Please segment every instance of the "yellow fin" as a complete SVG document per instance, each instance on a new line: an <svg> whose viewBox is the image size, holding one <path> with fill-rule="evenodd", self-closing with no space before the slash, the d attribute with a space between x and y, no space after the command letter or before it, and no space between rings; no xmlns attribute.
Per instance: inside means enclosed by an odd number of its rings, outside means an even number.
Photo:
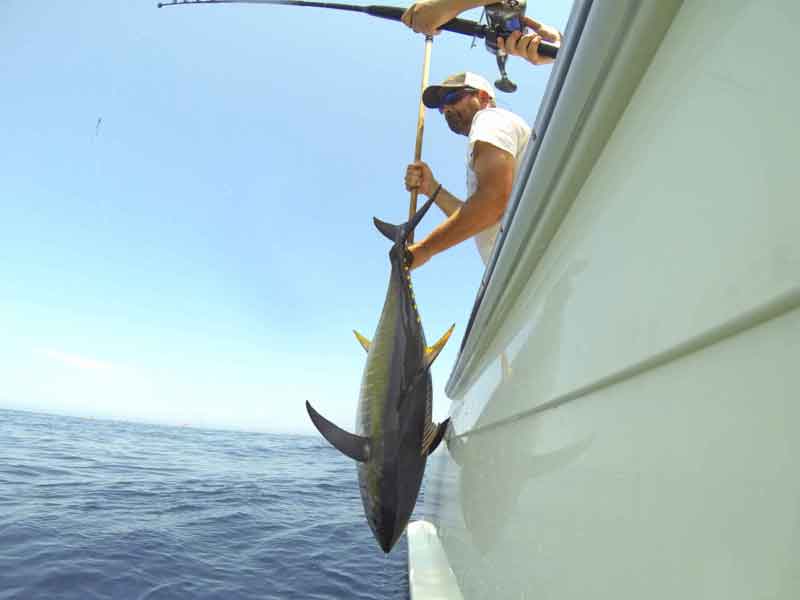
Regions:
<svg viewBox="0 0 800 600"><path fill-rule="evenodd" d="M358 332L354 330L352 331L361 345L368 354L370 348L371 342L365 337Z"/></svg>
<svg viewBox="0 0 800 600"><path fill-rule="evenodd" d="M426 367L430 367L430 366L439 354L448 340L455 327L454 323L436 343L425 350L425 357Z"/></svg>

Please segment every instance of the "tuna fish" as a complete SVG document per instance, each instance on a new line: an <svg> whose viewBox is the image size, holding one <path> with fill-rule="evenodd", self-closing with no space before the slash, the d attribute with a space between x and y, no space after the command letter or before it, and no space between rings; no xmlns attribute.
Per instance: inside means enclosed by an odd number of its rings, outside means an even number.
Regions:
<svg viewBox="0 0 800 600"><path fill-rule="evenodd" d="M427 458L441 442L449 421L438 424L432 423L432 388L430 367L451 335L454 325L431 347L427 347L412 288L406 240L430 207L430 199L407 224L396 226L374 219L376 228L394 243L389 253L391 272L387 293L377 329L372 342L354 330L357 339L368 353L362 380L354 434L345 431L323 417L306 401L306 407L312 422L329 443L347 456L357 461L357 472L365 516L382 550L388 553L403 533L416 503L423 476Z"/></svg>

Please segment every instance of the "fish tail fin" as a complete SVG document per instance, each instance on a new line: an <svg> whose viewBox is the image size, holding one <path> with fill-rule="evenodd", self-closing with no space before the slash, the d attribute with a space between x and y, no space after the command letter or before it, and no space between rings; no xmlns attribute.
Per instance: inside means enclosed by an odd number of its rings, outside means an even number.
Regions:
<svg viewBox="0 0 800 600"><path fill-rule="evenodd" d="M425 215L429 209L433 202L433 198L431 196L415 214L405 226L408 230L404 233L406 237L415 229Z"/></svg>
<svg viewBox="0 0 800 600"><path fill-rule="evenodd" d="M307 400L306 403L306 408L310 418L313 423L322 436L335 448L347 456L359 462L366 462L369 457L369 439L364 437L352 434L340 428L320 415L311 405Z"/></svg>
<svg viewBox="0 0 800 600"><path fill-rule="evenodd" d="M428 210L433 202L433 199L429 199L425 203L414 215L409 221L401 225L394 225L373 217L373 221L377 229L386 237L395 243L405 243L411 232L413 232Z"/></svg>
<svg viewBox="0 0 800 600"><path fill-rule="evenodd" d="M383 221L373 216L373 221L376 227L382 234L393 242L396 242L401 233L400 231L401 227L396 225L391 224Z"/></svg>

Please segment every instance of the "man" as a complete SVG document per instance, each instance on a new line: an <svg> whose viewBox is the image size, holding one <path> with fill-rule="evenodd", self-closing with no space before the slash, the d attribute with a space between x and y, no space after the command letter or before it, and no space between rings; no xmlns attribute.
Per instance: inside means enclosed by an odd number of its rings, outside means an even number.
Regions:
<svg viewBox="0 0 800 600"><path fill-rule="evenodd" d="M467 158L467 200L463 202L442 187L426 163L419 161L407 166L405 184L407 191L415 190L433 200L448 217L438 226L423 240L408 247L412 255L412 269L421 266L433 256L470 237L474 236L484 263L488 262L510 194L516 170L531 132L530 127L517 115L495 106L493 87L483 77L469 72L449 76L441 84L428 86L423 93L423 102L429 108L438 109L453 132L468 137Z"/></svg>
<svg viewBox="0 0 800 600"><path fill-rule="evenodd" d="M494 3L499 0L420 0L408 8L402 16L402 22L416 32L428 35L437 35L439 27L465 10ZM533 64L540 65L548 64L553 62L552 58L538 55L539 43L543 40L560 46L562 37L560 32L555 28L543 24L526 16L522 18L523 23L533 32L524 35L520 32L513 32L506 41L498 37L498 47L510 55L521 56Z"/></svg>

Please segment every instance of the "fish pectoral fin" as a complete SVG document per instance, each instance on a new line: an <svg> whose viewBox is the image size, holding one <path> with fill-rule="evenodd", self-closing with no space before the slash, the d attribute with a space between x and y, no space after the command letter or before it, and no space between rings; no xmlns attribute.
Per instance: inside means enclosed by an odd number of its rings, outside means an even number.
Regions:
<svg viewBox="0 0 800 600"><path fill-rule="evenodd" d="M355 330L353 330L353 334L354 333L358 341L368 354L371 344L370 340L365 337Z"/></svg>
<svg viewBox="0 0 800 600"><path fill-rule="evenodd" d="M428 456L434 452L442 440L451 420L449 418L442 423L438 425L432 422L427 425L423 435L422 452L422 456Z"/></svg>
<svg viewBox="0 0 800 600"><path fill-rule="evenodd" d="M455 327L454 323L436 343L425 350L425 365L428 369L434 361L436 359L446 343L449 339Z"/></svg>
<svg viewBox="0 0 800 600"><path fill-rule="evenodd" d="M313 423L323 437L335 448L347 456L359 462L366 462L369 457L369 439L365 437L354 435L340 428L323 417L306 400L306 405L307 411Z"/></svg>

